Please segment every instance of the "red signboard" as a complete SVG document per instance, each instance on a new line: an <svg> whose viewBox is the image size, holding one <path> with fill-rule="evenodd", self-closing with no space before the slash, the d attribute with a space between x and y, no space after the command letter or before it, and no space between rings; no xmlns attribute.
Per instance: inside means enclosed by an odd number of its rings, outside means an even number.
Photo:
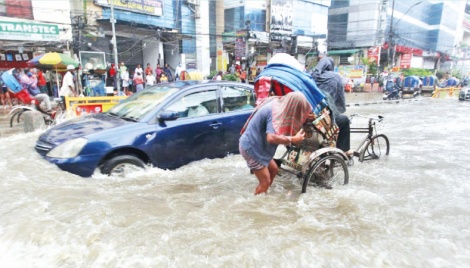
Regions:
<svg viewBox="0 0 470 268"><path fill-rule="evenodd" d="M413 48L399 45L397 45L396 48L396 52L400 53L404 53L407 54L412 53L414 55L421 56L423 55L423 51L420 49Z"/></svg>
<svg viewBox="0 0 470 268"><path fill-rule="evenodd" d="M411 60L413 55L412 53L408 53L406 54L402 54L401 57L400 64L400 68L405 69L406 69L410 68L411 64Z"/></svg>
<svg viewBox="0 0 470 268"><path fill-rule="evenodd" d="M77 106L75 110L75 114L76 116L80 116L90 114L94 114L101 113L103 110L102 104L95 104L91 105L81 105Z"/></svg>
<svg viewBox="0 0 470 268"><path fill-rule="evenodd" d="M368 54L369 62L375 62L378 66L379 62L380 54L381 47L379 46L377 47L372 47L368 49Z"/></svg>

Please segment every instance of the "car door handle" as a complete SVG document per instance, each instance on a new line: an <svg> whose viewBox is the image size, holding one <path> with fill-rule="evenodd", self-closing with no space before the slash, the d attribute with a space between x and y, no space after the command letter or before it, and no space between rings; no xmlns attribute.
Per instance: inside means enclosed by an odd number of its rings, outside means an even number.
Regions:
<svg viewBox="0 0 470 268"><path fill-rule="evenodd" d="M217 129L223 124L219 122L214 122L209 125L209 126L213 128L213 129Z"/></svg>

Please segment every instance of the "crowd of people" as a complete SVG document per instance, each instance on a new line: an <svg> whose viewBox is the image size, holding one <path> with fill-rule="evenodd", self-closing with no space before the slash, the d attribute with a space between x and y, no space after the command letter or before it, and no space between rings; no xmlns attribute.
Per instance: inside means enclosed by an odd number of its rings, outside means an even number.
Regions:
<svg viewBox="0 0 470 268"><path fill-rule="evenodd" d="M141 91L146 87L161 83L170 82L180 79L181 72L185 70L180 63L173 71L170 65L167 63L162 67L159 63L154 70L149 62L144 70L139 63L133 71L128 69L124 62L121 62L119 68L112 63L107 72L107 79L106 86L110 86L114 87L116 93L117 83L120 83L123 95L130 95L133 93Z"/></svg>
<svg viewBox="0 0 470 268"><path fill-rule="evenodd" d="M0 84L2 88L0 96L3 107L6 111L8 104L12 109L14 104L18 104L20 101L24 104L30 104L33 99L38 101L39 104L44 106L46 112L50 113L52 108L51 101L52 97L78 96L77 86L77 82L74 65L67 65L67 71L62 78L59 72L42 70L41 69L33 68L15 69L12 74L16 81L17 86L7 86L7 83L3 79L3 71L0 75Z"/></svg>

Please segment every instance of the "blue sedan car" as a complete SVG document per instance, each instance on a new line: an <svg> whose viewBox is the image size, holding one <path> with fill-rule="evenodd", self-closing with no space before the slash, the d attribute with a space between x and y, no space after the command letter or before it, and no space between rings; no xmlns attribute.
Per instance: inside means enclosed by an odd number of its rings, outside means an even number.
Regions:
<svg viewBox="0 0 470 268"><path fill-rule="evenodd" d="M130 169L143 168L148 165L164 169L175 169L193 161L209 158L220 158L232 153L238 153L238 142L241 129L252 112L255 102L255 94L251 85L227 81L178 81L149 87L142 91L131 96L105 113L90 115L73 119L51 128L41 135L36 143L35 149L47 160L63 170L85 177L91 176L97 168L103 174L121 175Z"/></svg>

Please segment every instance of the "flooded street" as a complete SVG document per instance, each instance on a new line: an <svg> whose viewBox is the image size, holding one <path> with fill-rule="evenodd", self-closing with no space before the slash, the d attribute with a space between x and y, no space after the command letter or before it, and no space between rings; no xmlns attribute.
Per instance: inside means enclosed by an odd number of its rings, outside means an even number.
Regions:
<svg viewBox="0 0 470 268"><path fill-rule="evenodd" d="M0 137L0 267L273 267L470 267L470 185L467 165L470 161L470 102L425 98L415 101L349 106L346 114L358 113L368 116L384 115L385 119L379 130L390 138L390 156L379 160L361 163L356 160L350 169L349 185L331 190L311 188L301 196L301 181L285 171L274 182L267 195L253 196L257 181L249 172L240 154L220 159L195 162L173 171L154 168L144 172L134 173L123 179L96 174L91 178L82 178L63 171L44 160L33 149L40 132ZM363 103L369 100L365 94L356 98L348 97L348 103ZM353 149L363 138L363 134L352 134ZM366 119L354 118L353 126L366 126Z"/></svg>

